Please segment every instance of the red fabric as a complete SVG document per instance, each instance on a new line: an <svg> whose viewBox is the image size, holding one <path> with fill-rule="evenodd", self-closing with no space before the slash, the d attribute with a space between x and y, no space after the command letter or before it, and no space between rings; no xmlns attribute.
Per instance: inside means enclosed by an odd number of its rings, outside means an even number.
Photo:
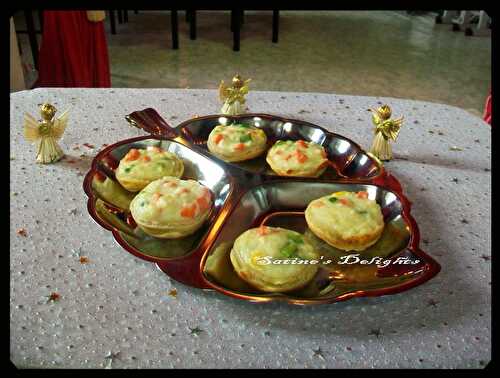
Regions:
<svg viewBox="0 0 500 378"><path fill-rule="evenodd" d="M484 121L491 125L491 116L492 108L491 89L490 92L486 100L484 112L483 117Z"/></svg>
<svg viewBox="0 0 500 378"><path fill-rule="evenodd" d="M87 19L86 11L44 11L44 26L39 57L39 76L35 86L40 87L111 87L107 46L103 22L92 22Z"/></svg>

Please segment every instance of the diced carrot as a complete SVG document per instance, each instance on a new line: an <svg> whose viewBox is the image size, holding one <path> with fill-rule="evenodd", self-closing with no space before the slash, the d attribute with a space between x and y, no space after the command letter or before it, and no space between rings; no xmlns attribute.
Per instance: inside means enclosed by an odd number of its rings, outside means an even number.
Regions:
<svg viewBox="0 0 500 378"><path fill-rule="evenodd" d="M235 150L240 151L244 149L245 147L246 146L242 143L239 143L235 145L234 148Z"/></svg>
<svg viewBox="0 0 500 378"><path fill-rule="evenodd" d="M126 156L124 160L127 161L132 161L138 159L140 156L140 152L136 149L130 149Z"/></svg>
<svg viewBox="0 0 500 378"><path fill-rule="evenodd" d="M224 137L222 134L217 134L216 136L215 134L214 141L217 144L221 142Z"/></svg>
<svg viewBox="0 0 500 378"><path fill-rule="evenodd" d="M201 196L196 199L196 202L201 211L202 211L206 210L209 206L208 200L207 200L206 196Z"/></svg>
<svg viewBox="0 0 500 378"><path fill-rule="evenodd" d="M368 192L364 191L359 191L361 192L358 192L356 196L359 198L362 198L367 199L368 197Z"/></svg>
<svg viewBox="0 0 500 378"><path fill-rule="evenodd" d="M159 199L162 195L160 193L156 192L152 195L152 200L154 201L158 201Z"/></svg>
<svg viewBox="0 0 500 378"><path fill-rule="evenodd" d="M308 148L308 146L304 140L299 140L297 141L296 142L297 146L304 148Z"/></svg>
<svg viewBox="0 0 500 378"><path fill-rule="evenodd" d="M191 191L187 188L184 188L180 189L179 193L181 194L184 193L188 193Z"/></svg>
<svg viewBox="0 0 500 378"><path fill-rule="evenodd" d="M300 151L296 151L296 156L299 163L303 163L308 160L307 156L301 152Z"/></svg>
<svg viewBox="0 0 500 378"><path fill-rule="evenodd" d="M292 157L292 156L290 153L289 155L288 155L283 159L287 161Z"/></svg>
<svg viewBox="0 0 500 378"><path fill-rule="evenodd" d="M341 198L340 197L339 202L344 205L350 206L350 201L346 198Z"/></svg>
<svg viewBox="0 0 500 378"><path fill-rule="evenodd" d="M148 155L144 155L146 156L143 156L142 160L146 162L152 161L151 160L151 159Z"/></svg>
<svg viewBox="0 0 500 378"><path fill-rule="evenodd" d="M180 214L183 217L192 218L195 216L196 210L196 204L193 204L190 206L187 205L182 208Z"/></svg>
<svg viewBox="0 0 500 378"><path fill-rule="evenodd" d="M262 236L266 235L267 233L268 235L268 231L266 226L261 225L258 229L257 233Z"/></svg>

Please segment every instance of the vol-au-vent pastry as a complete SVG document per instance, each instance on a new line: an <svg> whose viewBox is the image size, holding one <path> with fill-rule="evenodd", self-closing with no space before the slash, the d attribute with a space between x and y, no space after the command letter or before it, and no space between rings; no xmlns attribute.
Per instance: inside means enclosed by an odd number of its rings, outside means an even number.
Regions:
<svg viewBox="0 0 500 378"><path fill-rule="evenodd" d="M314 234L332 246L342 250L347 250L362 251L377 242L381 235L384 228L384 221L380 206L375 201L368 198L368 193L364 191L356 192L348 192L342 191L311 201L305 211L305 218L309 228Z"/></svg>
<svg viewBox="0 0 500 378"><path fill-rule="evenodd" d="M281 176L317 177L318 177L324 172L328 165L327 155L325 149L320 145L313 142L307 142L303 140L293 141L289 140L287 141L279 140L270 148L267 154L266 160L274 172Z"/></svg>
<svg viewBox="0 0 500 378"><path fill-rule="evenodd" d="M310 282L318 270L318 264L288 264L282 263L276 264L271 261L284 260L306 261L319 260L319 256L310 244L306 242L300 233L282 228L263 226L246 231L237 238L230 253L230 259L235 270L239 277L254 287L266 292L287 292L302 288Z"/></svg>
<svg viewBox="0 0 500 378"><path fill-rule="evenodd" d="M165 176L181 177L184 171L184 165L181 159L174 154L164 150L159 147L149 146L145 149L138 149L134 148L130 149L126 155L121 159L115 175L119 183L127 190L132 192L136 192L142 189L153 181Z"/></svg>
<svg viewBox="0 0 500 378"><path fill-rule="evenodd" d="M219 125L214 128L209 135L207 145L210 152L221 159L228 162L235 162L247 160L254 158L262 154L267 149L267 137L264 131L255 127L243 124L233 124L227 126Z"/></svg>
<svg viewBox="0 0 500 378"><path fill-rule="evenodd" d="M193 180L183 180L173 177L163 177L147 185L131 202L130 208L133 219L142 230L149 235L160 238L170 239L183 237L191 234L200 228L209 215L213 204L213 196L209 189Z"/></svg>

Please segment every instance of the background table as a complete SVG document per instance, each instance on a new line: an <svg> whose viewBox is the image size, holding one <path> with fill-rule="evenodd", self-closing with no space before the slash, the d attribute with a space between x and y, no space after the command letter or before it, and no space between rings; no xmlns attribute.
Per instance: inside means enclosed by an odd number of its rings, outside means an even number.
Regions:
<svg viewBox="0 0 500 378"><path fill-rule="evenodd" d="M385 103L392 105L394 116L405 115L406 122L393 149L397 159L386 164L387 169L399 179L413 205L412 213L420 227L423 249L438 260L443 269L434 279L412 290L391 296L356 299L330 305L303 307L280 304L255 304L184 286L170 279L152 264L135 258L115 243L110 233L93 222L86 210L87 198L82 189L82 181L93 157L103 145L145 133L126 124L124 116L133 111L153 106L173 126L196 115L219 113L216 90L122 89L39 89L11 94L11 131L10 314L11 359L18 367L121 368L209 368L240 367L266 368L377 367L482 367L491 359L491 243L491 181L490 166L491 128L481 120L458 108L432 103L382 98L309 93L250 92L247 103L251 111L270 113L307 120L353 139L368 149L372 138L371 114L366 109ZM70 109L70 122L61 144L68 156L65 160L53 165L39 165L34 162L36 150L22 139L23 112L37 113L37 103L52 102L60 112ZM59 301L47 301L53 291L60 295ZM16 233L21 227L27 231L25 237ZM79 256L88 257L87 263L81 263ZM178 297L168 294L174 287Z"/></svg>

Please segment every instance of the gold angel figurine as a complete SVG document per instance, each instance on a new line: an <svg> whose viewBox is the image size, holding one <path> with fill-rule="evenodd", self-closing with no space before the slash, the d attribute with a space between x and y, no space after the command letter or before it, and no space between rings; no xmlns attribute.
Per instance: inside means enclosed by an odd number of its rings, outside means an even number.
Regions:
<svg viewBox="0 0 500 378"><path fill-rule="evenodd" d="M220 100L224 103L221 110L222 114L230 115L234 115L241 114L245 112L244 103L245 105L245 96L249 91L248 83L252 80L250 79L244 80L238 75L233 77L231 86L226 86L222 80L219 87L219 96Z"/></svg>
<svg viewBox="0 0 500 378"><path fill-rule="evenodd" d="M403 122L403 117L396 119L390 119L392 113L391 109L388 105L384 105L375 110L371 109L372 115L372 120L375 126L374 132L375 136L370 151L374 155L381 160L387 161L392 159L392 149L389 140L395 141L397 138Z"/></svg>
<svg viewBox="0 0 500 378"><path fill-rule="evenodd" d="M40 110L42 118L41 122L38 121L28 113L25 114L24 133L25 138L30 142L39 142L36 160L39 163L47 164L48 163L53 163L61 159L64 155L64 153L57 143L64 133L68 119L68 111L66 111L59 117L55 119L55 114L57 110L53 105L47 103L40 105Z"/></svg>

